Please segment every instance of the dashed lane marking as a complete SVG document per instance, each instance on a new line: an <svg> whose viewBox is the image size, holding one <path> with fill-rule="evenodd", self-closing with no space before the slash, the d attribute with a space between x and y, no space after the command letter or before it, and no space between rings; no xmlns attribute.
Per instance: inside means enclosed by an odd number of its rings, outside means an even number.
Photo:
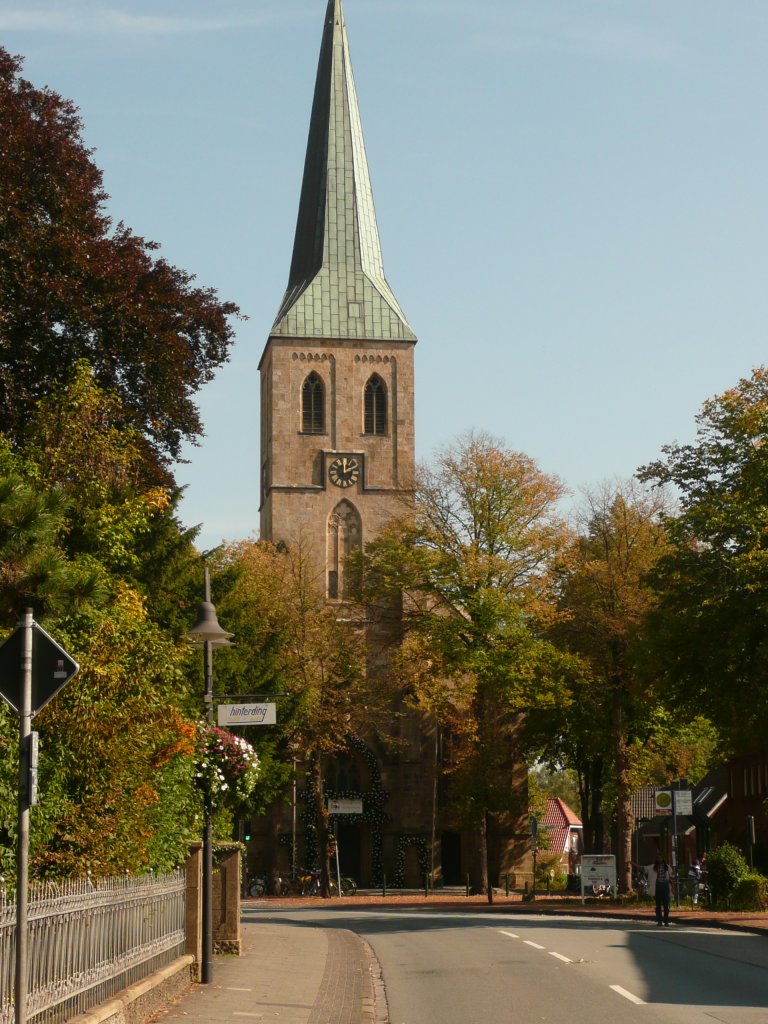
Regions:
<svg viewBox="0 0 768 1024"><path fill-rule="evenodd" d="M637 1005L646 1005L645 1001L636 996L620 986L616 985L611 985L610 988L631 1002Z"/></svg>
<svg viewBox="0 0 768 1024"><path fill-rule="evenodd" d="M550 955L565 963L572 963L572 960L569 958L556 952L550 951Z"/></svg>
<svg viewBox="0 0 768 1024"><path fill-rule="evenodd" d="M231 987L227 987L226 991L249 993L254 990L251 988Z"/></svg>
<svg viewBox="0 0 768 1024"><path fill-rule="evenodd" d="M539 944L529 940L524 940L524 943L534 948L541 950L545 949L545 947Z"/></svg>
<svg viewBox="0 0 768 1024"><path fill-rule="evenodd" d="M503 930L499 933L508 937L516 939L519 938L519 935L512 933L508 931L503 931Z"/></svg>

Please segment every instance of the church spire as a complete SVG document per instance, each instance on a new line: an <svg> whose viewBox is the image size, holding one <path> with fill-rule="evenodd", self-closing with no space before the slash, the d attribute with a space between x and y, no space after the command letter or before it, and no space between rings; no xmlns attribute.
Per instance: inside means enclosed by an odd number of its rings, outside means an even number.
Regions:
<svg viewBox="0 0 768 1024"><path fill-rule="evenodd" d="M287 289L271 335L294 337L352 338L403 341L416 339L386 280L341 0L329 0L319 61L292 262Z"/></svg>

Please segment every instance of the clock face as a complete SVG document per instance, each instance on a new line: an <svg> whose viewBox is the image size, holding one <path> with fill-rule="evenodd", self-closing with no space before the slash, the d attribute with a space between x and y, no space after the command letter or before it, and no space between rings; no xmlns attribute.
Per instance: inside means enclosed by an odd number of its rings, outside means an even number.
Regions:
<svg viewBox="0 0 768 1024"><path fill-rule="evenodd" d="M360 466L359 462L356 458L347 456L334 459L329 466L329 477L332 483L337 487L346 488L353 485L358 481L360 472Z"/></svg>

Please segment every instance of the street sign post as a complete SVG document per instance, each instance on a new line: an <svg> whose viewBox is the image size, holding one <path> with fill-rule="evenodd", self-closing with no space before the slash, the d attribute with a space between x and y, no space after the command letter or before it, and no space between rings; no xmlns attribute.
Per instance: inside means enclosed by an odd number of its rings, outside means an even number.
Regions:
<svg viewBox="0 0 768 1024"><path fill-rule="evenodd" d="M16 888L16 947L14 993L15 1024L25 1024L27 1016L28 933L29 837L30 808L37 802L37 734L31 730L31 720L79 670L79 666L33 619L32 609L27 609L17 629L0 647L0 696L19 716L19 738L18 835Z"/></svg>

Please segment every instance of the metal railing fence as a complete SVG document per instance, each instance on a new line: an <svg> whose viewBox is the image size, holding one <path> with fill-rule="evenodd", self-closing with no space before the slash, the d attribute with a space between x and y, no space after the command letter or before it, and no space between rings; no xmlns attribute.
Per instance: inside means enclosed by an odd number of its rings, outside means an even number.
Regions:
<svg viewBox="0 0 768 1024"><path fill-rule="evenodd" d="M29 939L29 963L27 1017L36 1024L59 1024L89 1009L183 955L185 947L185 877L182 871L170 875L77 880L32 884L29 891L28 921ZM16 920L15 899L0 886L0 1024L13 1024Z"/></svg>

